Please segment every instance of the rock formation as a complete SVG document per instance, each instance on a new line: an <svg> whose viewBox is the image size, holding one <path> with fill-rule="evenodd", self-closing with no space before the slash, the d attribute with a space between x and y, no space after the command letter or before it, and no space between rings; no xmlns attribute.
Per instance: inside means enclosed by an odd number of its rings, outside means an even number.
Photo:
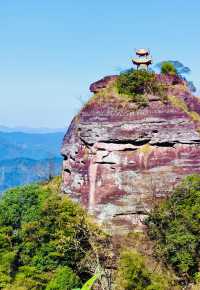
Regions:
<svg viewBox="0 0 200 290"><path fill-rule="evenodd" d="M141 222L156 200L165 197L184 175L195 173L200 173L200 100L191 94L184 81L157 75L160 79L168 85L168 98L164 102L157 96L148 96L149 100L148 106L139 108L136 104L119 97L114 86L117 76L109 76L91 85L90 90L95 93L90 100L73 120L64 138L62 149L63 160L63 190L75 200L83 204L90 212L95 214L99 222L104 224L111 230L119 231L133 229L140 229L144 226Z"/></svg>

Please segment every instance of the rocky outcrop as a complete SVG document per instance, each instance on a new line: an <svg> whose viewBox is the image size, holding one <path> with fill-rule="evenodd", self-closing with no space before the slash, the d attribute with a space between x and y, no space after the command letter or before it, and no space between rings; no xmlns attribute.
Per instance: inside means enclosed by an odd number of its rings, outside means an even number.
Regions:
<svg viewBox="0 0 200 290"><path fill-rule="evenodd" d="M193 173L200 173L200 137L199 133L200 123L200 103L198 98L193 96L187 88L184 82L175 82L168 80L169 86L169 98L163 102L156 96L149 96L149 105L143 108L136 108L134 103L121 99L112 88L117 76L111 76L91 85L91 90L95 93L93 97L73 120L64 138L62 152L64 158L63 165L63 190L75 200L82 203L90 212L95 214L100 222L106 225L110 230L114 230L119 232L135 228L140 230L143 226L142 221L156 200L167 196L171 190L180 180L183 176Z"/></svg>
<svg viewBox="0 0 200 290"><path fill-rule="evenodd" d="M116 80L117 79L117 75L112 75L114 76L107 76L100 80L96 82L91 84L90 87L90 91L94 93L97 93L103 89L105 89L108 85L111 82Z"/></svg>

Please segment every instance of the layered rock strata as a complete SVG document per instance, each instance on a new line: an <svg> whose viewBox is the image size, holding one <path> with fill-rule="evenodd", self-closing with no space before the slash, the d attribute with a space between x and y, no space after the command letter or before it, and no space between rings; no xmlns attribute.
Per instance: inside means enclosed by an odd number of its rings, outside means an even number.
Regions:
<svg viewBox="0 0 200 290"><path fill-rule="evenodd" d="M133 102L122 101L112 88L117 76L109 76L91 85L91 89L94 93L93 97L73 120L64 138L62 149L63 160L63 188L64 192L83 205L96 216L98 221L104 224L111 230L122 232L134 229L141 230L143 226L143 219L156 201L168 195L173 187L185 176L194 173L200 173L200 137L199 133L200 123L200 100L191 94L184 82L174 82L170 80L162 80L169 83L168 100L162 101L158 96L149 96L149 105L138 109Z"/></svg>

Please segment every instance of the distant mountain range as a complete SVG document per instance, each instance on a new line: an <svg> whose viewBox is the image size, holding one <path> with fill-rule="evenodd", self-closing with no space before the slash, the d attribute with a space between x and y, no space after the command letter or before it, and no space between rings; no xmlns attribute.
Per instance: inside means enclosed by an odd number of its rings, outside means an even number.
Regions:
<svg viewBox="0 0 200 290"><path fill-rule="evenodd" d="M31 133L11 132L13 133L4 132L0 132L0 160L18 158L22 157L25 158L29 158L38 160L60 155L60 148L62 140L64 134L60 132L56 133L44 133L46 134L39 133L35 134Z"/></svg>
<svg viewBox="0 0 200 290"><path fill-rule="evenodd" d="M65 128L48 128L44 127L38 128L23 127L9 127L1 125L0 126L0 132L15 132L32 133L43 133L41 134L48 133L52 133L65 132Z"/></svg>
<svg viewBox="0 0 200 290"><path fill-rule="evenodd" d="M52 175L56 175L60 174L62 157L60 155L60 149L64 132L44 133L32 133L0 131L0 192L12 187L38 181L46 180Z"/></svg>
<svg viewBox="0 0 200 290"><path fill-rule="evenodd" d="M50 160L46 159L42 160L36 160L25 158L16 158L18 159L13 159L0 161L0 193L7 189L21 185L30 183L35 182L48 180L51 176L60 174L61 166L61 158L54 158Z"/></svg>

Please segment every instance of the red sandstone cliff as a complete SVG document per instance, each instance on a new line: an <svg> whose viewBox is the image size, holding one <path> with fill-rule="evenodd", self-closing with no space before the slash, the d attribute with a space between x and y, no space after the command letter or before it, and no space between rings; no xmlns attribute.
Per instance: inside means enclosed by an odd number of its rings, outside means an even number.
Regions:
<svg viewBox="0 0 200 290"><path fill-rule="evenodd" d="M141 221L151 207L154 200L161 198L170 192L171 188L184 176L195 172L200 173L200 102L198 98L193 96L187 88L184 82L179 82L169 79L162 80L169 84L168 99L164 102L156 96L149 96L149 105L144 108L138 108L136 104L120 98L113 88L117 76L109 76L93 84L89 87L94 93L93 97L73 120L64 138L62 152L64 158L63 165L63 190L75 200L79 201L91 212L95 214L100 222L107 224L110 229L114 228L119 230L142 226Z"/></svg>

